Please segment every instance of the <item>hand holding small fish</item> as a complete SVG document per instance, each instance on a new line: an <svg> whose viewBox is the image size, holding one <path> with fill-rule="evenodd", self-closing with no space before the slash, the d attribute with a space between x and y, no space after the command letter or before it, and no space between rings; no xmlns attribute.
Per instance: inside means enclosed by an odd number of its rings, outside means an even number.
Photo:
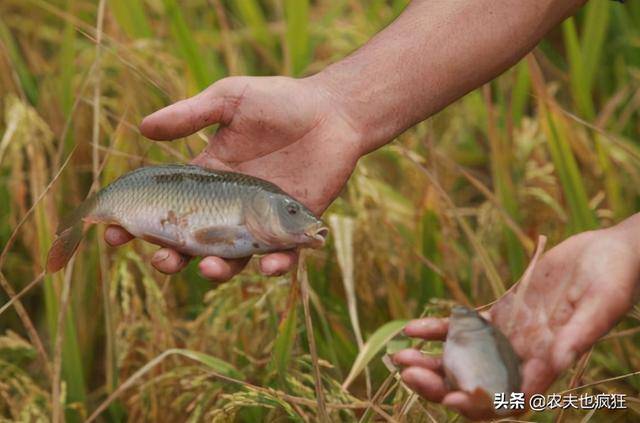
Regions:
<svg viewBox="0 0 640 423"><path fill-rule="evenodd" d="M142 134L154 140L169 140L187 136L210 125L219 124L217 132L211 137L208 145L192 162L211 169L230 170L256 176L274 183L307 206L319 216L338 194L352 171L360 154L357 134L346 119L347 113L342 113L340 100L312 78L296 79L281 77L231 77L220 80L196 96L175 103L146 117L140 127ZM226 281L242 270L250 258L226 259L210 256L199 262L202 275L214 281ZM267 275L277 275L289 271L297 258L293 251L269 253L260 259L260 270ZM170 248L162 248L153 255L152 264L163 273L176 273L186 266L189 258ZM105 232L105 239L111 246L120 246L134 237L119 226L110 226Z"/></svg>
<svg viewBox="0 0 640 423"><path fill-rule="evenodd" d="M548 389L556 378L607 333L632 306L637 298L640 282L640 215L636 215L612 228L578 234L566 240L544 254L532 268L533 272L527 284L518 285L498 300L485 316L506 335L521 361L522 386L517 392L524 392L527 397L535 393L541 393ZM481 419L495 416L493 407L467 392L450 390L445 382L445 375L442 358L425 356L416 349L399 351L393 358L395 363L403 368L401 375L407 385L427 400L440 402L473 419ZM409 336L430 340L445 340L449 329L449 319L427 318L413 321L406 326L405 333ZM483 366L471 357L463 366Z"/></svg>

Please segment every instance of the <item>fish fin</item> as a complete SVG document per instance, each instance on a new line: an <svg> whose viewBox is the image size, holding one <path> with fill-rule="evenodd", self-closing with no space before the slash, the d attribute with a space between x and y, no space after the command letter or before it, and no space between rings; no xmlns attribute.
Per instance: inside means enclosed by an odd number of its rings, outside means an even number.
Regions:
<svg viewBox="0 0 640 423"><path fill-rule="evenodd" d="M497 349L501 360L507 371L508 378L510 389L516 392L521 388L521 360L507 337L496 327L492 327L494 334Z"/></svg>
<svg viewBox="0 0 640 423"><path fill-rule="evenodd" d="M96 200L97 198L95 194L91 194L78 207L69 214L64 216L59 222L56 232L56 235L59 235L66 230L73 227L80 221L92 212L96 204Z"/></svg>
<svg viewBox="0 0 640 423"><path fill-rule="evenodd" d="M214 226L212 227L207 227L199 229L193 232L194 238L199 242L203 244L226 244L233 245L236 236L236 232L233 228L218 226Z"/></svg>
<svg viewBox="0 0 640 423"><path fill-rule="evenodd" d="M84 230L84 226L83 219L92 212L95 207L96 201L96 195L92 194L72 212L60 220L56 233L57 236L49 250L48 254L46 267L48 272L55 273L66 265L76 250L83 236Z"/></svg>
<svg viewBox="0 0 640 423"><path fill-rule="evenodd" d="M61 231L53 243L48 253L46 266L47 272L54 273L63 268L68 262L76 250L83 236L83 226L82 221L77 221L76 224Z"/></svg>
<svg viewBox="0 0 640 423"><path fill-rule="evenodd" d="M476 387L473 391L467 393L474 399L473 402L475 404L483 404L486 406L490 407L491 410L495 410L493 405L494 399L492 395L484 389L480 387Z"/></svg>
<svg viewBox="0 0 640 423"><path fill-rule="evenodd" d="M142 239L148 242L164 247L179 249L184 246L184 240L180 239L178 240L164 236L160 234L154 233L145 233L141 235Z"/></svg>

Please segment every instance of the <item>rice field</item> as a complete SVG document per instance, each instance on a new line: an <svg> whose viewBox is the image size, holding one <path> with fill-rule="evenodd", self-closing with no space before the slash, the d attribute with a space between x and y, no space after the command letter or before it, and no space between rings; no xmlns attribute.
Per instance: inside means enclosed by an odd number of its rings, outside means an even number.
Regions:
<svg viewBox="0 0 640 423"><path fill-rule="evenodd" d="M551 246L577 232L610 225L640 210L640 2L590 1L579 14L555 28L534 52L500 77L399 136L397 140L361 160L346 189L324 215L331 228L330 242L321 250L307 251L296 273L274 278L261 277L254 263L228 283L216 285L202 278L194 261L179 275L165 276L148 264L154 247L139 240L115 250L102 241L102 226L91 230L67 270L46 276L43 265L59 218L81 202L88 192L141 165L188 161L206 145L206 132L168 143L154 143L141 136L136 126L147 113L193 94L227 75L308 75L347 55L398 16L408 0L50 0L1 0L0 11L0 307L26 287L31 289L0 314L0 420L22 422L225 421L373 421L442 422L460 420L459 416L437 404L421 401L401 384L387 354L415 343L398 333L408 318L445 315L453 302L477 306L492 302L519 278L531 257L538 234L547 235ZM590 354L555 383L551 392L577 388L579 393L626 393L628 409L621 411L552 410L518 417L526 421L640 421L640 308L636 307ZM440 343L425 343L424 351L439 352Z"/></svg>

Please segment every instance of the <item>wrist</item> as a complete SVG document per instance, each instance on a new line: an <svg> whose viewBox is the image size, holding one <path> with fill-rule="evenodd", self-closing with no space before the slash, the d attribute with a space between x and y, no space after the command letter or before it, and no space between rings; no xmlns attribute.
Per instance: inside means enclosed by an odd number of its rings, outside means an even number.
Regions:
<svg viewBox="0 0 640 423"><path fill-rule="evenodd" d="M345 125L351 133L351 137L354 141L358 158L378 148L392 140L397 133L391 126L392 119L376 119L375 117L379 110L370 110L375 102L371 98L369 82L360 80L344 75L340 61L336 64L332 65L320 72L305 79L311 84L326 98L329 113L336 115Z"/></svg>
<svg viewBox="0 0 640 423"><path fill-rule="evenodd" d="M640 270L640 213L636 213L617 225L623 235L627 240L629 247L628 247L632 257L635 257L636 275ZM635 285L632 289L631 298L631 304L640 302L640 278L635 277Z"/></svg>
<svg viewBox="0 0 640 423"><path fill-rule="evenodd" d="M625 238L628 244L630 249L636 253L638 257L638 261L640 262L640 213L636 213L615 226Z"/></svg>

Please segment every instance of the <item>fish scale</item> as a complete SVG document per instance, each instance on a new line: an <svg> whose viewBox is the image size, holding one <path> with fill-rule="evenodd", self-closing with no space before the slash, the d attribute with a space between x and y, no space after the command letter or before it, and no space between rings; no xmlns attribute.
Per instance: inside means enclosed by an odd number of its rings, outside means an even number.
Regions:
<svg viewBox="0 0 640 423"><path fill-rule="evenodd" d="M173 248L184 254L196 256L213 255L225 258L237 258L301 246L320 246L328 232L321 221L303 205L272 183L251 176L233 172L209 170L195 165L163 165L139 168L120 177L84 202L69 218L62 221L57 232L59 237L50 250L48 268L53 271L64 265L77 246L83 233L82 223L108 223L120 225L133 235L159 245Z"/></svg>
<svg viewBox="0 0 640 423"><path fill-rule="evenodd" d="M150 207L154 208L169 209L179 215L194 211L201 211L208 216L207 220L212 221L214 217L222 223L228 223L229 210L240 206L240 199L237 192L243 189L261 189L260 185L247 183L248 178L229 172L218 172L206 171L196 166L170 166L143 168L128 174L113 183L98 195L96 213L107 217L115 211L119 214L119 219L134 207L139 208ZM133 195L122 195L125 190L130 190Z"/></svg>

